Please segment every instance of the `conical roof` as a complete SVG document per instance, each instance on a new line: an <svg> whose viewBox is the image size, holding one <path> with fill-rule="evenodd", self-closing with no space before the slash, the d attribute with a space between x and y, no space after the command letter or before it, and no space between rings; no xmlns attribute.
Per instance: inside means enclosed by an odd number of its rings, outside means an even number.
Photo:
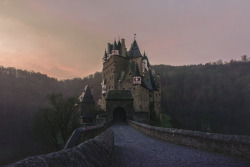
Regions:
<svg viewBox="0 0 250 167"><path fill-rule="evenodd" d="M136 62L134 69L134 73L133 76L140 76L138 65Z"/></svg>
<svg viewBox="0 0 250 167"><path fill-rule="evenodd" d="M130 51L130 57L134 58L139 57L141 56L141 52L140 51L137 43L136 40L134 40L131 46Z"/></svg>
<svg viewBox="0 0 250 167"><path fill-rule="evenodd" d="M80 97L80 102L89 103L95 102L92 93L91 95L91 91L88 85L86 85L84 90L81 96Z"/></svg>
<svg viewBox="0 0 250 167"><path fill-rule="evenodd" d="M143 58L141 59L145 59L148 60L147 56L146 55L144 50Z"/></svg>
<svg viewBox="0 0 250 167"><path fill-rule="evenodd" d="M119 39L117 46L117 49L120 50L121 48L121 43Z"/></svg>
<svg viewBox="0 0 250 167"><path fill-rule="evenodd" d="M145 53L145 50L142 58L142 60L147 60L147 67L150 68L150 64L148 58Z"/></svg>
<svg viewBox="0 0 250 167"><path fill-rule="evenodd" d="M114 41L113 50L117 50L118 49L117 46L116 40Z"/></svg>

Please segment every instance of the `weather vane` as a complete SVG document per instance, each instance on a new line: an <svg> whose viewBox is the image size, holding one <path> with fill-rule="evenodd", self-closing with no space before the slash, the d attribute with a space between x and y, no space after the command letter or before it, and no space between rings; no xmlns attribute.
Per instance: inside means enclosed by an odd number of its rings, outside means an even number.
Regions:
<svg viewBox="0 0 250 167"><path fill-rule="evenodd" d="M134 33L134 41L136 38L136 33Z"/></svg>

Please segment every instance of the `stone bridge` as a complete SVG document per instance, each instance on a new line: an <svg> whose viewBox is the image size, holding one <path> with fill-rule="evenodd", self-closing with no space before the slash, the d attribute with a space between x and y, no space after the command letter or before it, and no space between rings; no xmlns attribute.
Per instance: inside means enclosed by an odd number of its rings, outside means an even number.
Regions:
<svg viewBox="0 0 250 167"><path fill-rule="evenodd" d="M246 166L250 166L250 138L245 136L232 136L184 130L171 129L155 127L130 121L129 123L113 124L111 122L101 125L77 129L72 135L67 144L64 150L50 154L37 156L28 158L10 165L19 167L26 166L84 166L88 167L92 166L99 167L111 166L118 167L150 167L155 166L159 167L164 166L220 166L227 167L238 166L242 167ZM97 135L94 139L86 140L96 135Z"/></svg>

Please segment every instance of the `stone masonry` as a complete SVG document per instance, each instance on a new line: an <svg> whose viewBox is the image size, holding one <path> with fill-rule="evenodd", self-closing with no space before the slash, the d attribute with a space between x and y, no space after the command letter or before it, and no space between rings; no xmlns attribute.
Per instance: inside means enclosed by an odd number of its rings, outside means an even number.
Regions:
<svg viewBox="0 0 250 167"><path fill-rule="evenodd" d="M125 43L125 39L120 39L117 43L115 39L114 44L108 43L107 48L105 51L103 59L103 70L102 93L102 97L99 101L100 108L107 112L108 119L113 119L114 109L110 107L110 103L116 101L116 107L123 107L129 119L145 123L149 123L151 112L155 114L158 119L160 118L161 102L161 92L160 75L154 75L154 72L150 65L148 58L145 53L142 55L139 48L136 40L134 40L129 51L128 52ZM130 102L127 102L128 99L108 99L110 91L122 91L122 90L131 92L132 98ZM130 105L121 105L125 103L132 103L132 109Z"/></svg>

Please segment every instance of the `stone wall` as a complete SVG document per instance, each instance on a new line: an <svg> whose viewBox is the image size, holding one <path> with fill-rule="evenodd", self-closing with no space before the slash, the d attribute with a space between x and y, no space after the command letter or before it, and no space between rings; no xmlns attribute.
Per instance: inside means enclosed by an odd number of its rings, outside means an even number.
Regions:
<svg viewBox="0 0 250 167"><path fill-rule="evenodd" d="M101 133L110 126L112 125L112 121L111 121L101 124L89 126L85 126L85 127L78 128L73 132L71 136L68 140L64 148L65 149L71 148L78 145L79 144L83 142L92 138L93 138Z"/></svg>
<svg viewBox="0 0 250 167"><path fill-rule="evenodd" d="M138 130L152 137L162 140L175 143L181 145L189 146L201 149L204 149L223 153L227 154L234 155L250 159L250 137L248 136L230 135L226 135L196 131L178 129L168 128L164 128L151 126L139 123L133 121L129 121L129 124Z"/></svg>
<svg viewBox="0 0 250 167"><path fill-rule="evenodd" d="M148 112L148 113L150 112L149 103L149 90L145 88L140 85L137 85L133 86L132 92L131 90L134 100L134 106L135 112Z"/></svg>
<svg viewBox="0 0 250 167"><path fill-rule="evenodd" d="M149 112L134 112L133 120L137 122L144 123L145 124L149 124Z"/></svg>
<svg viewBox="0 0 250 167"><path fill-rule="evenodd" d="M113 56L112 56L107 60L106 61L103 65L103 78L105 78L107 83L106 82L107 87L107 91L109 90L113 90L118 88L118 78L120 77L122 70L123 72L127 68L128 64L128 58L120 56L115 55Z"/></svg>
<svg viewBox="0 0 250 167"><path fill-rule="evenodd" d="M133 117L134 110L133 107L133 100L106 100L106 110L108 118L108 120L113 120L113 112L115 108L120 107L121 107L126 111L127 119L132 119Z"/></svg>
<svg viewBox="0 0 250 167"><path fill-rule="evenodd" d="M114 134L112 130L109 129L92 139L89 140L75 147L57 152L51 153L46 155L42 155L28 158L10 165L8 166L19 167L61 167L76 166L93 167L91 166L100 167L108 167L113 166L113 154L114 138Z"/></svg>

